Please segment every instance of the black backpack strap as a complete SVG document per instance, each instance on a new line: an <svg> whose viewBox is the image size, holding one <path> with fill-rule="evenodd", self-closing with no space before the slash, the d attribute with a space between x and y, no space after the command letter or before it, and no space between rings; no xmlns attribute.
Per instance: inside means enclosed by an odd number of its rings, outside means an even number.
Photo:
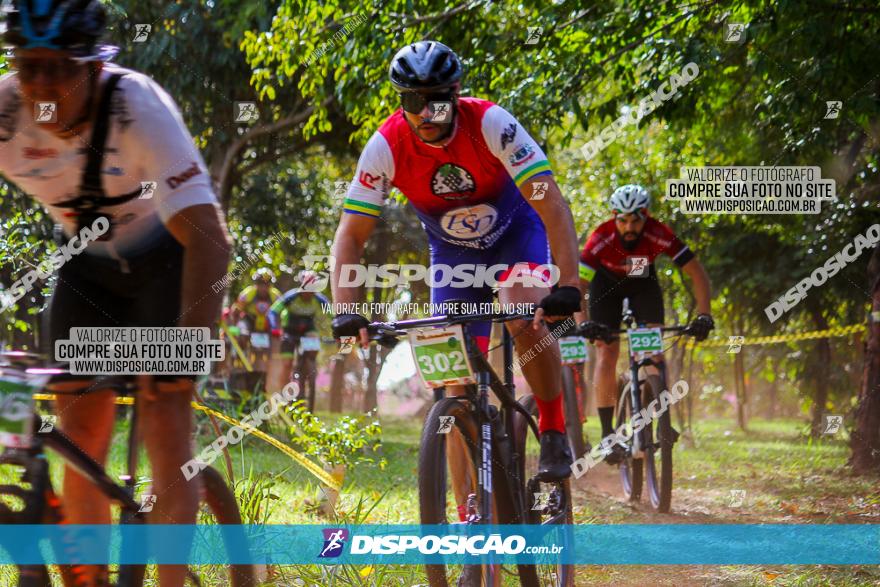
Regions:
<svg viewBox="0 0 880 587"><path fill-rule="evenodd" d="M116 73L110 76L105 85L100 100L90 142L89 149L87 153L87 162L81 179L80 194L103 197L104 193L100 172L104 157L106 139L109 131L110 113L110 106L113 93L124 74Z"/></svg>

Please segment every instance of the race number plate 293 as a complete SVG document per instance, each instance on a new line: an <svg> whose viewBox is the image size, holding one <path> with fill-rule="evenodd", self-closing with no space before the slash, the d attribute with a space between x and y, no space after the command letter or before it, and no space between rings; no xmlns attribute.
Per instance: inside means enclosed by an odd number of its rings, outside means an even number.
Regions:
<svg viewBox="0 0 880 587"><path fill-rule="evenodd" d="M662 346L662 334L660 328L642 328L638 329L631 329L627 331L631 355L635 355L643 353L650 354L661 353L663 349Z"/></svg>
<svg viewBox="0 0 880 587"><path fill-rule="evenodd" d="M414 330L409 333L409 339L415 363L423 381L427 387L434 388L447 385L475 383L472 367L469 362L465 348L462 324L443 328L434 328Z"/></svg>
<svg viewBox="0 0 880 587"><path fill-rule="evenodd" d="M578 337L564 337L559 339L559 346L561 354L562 364L576 364L588 361L588 355L586 338Z"/></svg>

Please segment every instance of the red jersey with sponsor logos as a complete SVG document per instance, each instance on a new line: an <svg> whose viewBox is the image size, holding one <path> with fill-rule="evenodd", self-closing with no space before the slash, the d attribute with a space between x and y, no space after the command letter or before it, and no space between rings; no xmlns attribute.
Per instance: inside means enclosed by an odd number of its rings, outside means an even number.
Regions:
<svg viewBox="0 0 880 587"><path fill-rule="evenodd" d="M432 241L479 249L491 247L508 228L521 222L541 222L536 212L519 191L519 187L535 176L551 173L546 157L538 145L509 113L491 102L473 98L460 98L453 136L444 146L430 145L420 140L399 110L385 121L369 141L360 158L356 175L348 189L344 208L347 213L378 216L391 186L398 188L415 208Z"/></svg>
<svg viewBox="0 0 880 587"><path fill-rule="evenodd" d="M694 256L690 249L680 240L668 226L648 216L643 230L635 246L631 249L624 248L622 240L617 230L615 220L608 220L597 227L589 237L580 255L580 275L583 279L592 280L597 270L603 269L617 277L627 276L632 271L638 271L641 265L646 272L660 254L664 254L672 258L674 262L680 266L684 265Z"/></svg>

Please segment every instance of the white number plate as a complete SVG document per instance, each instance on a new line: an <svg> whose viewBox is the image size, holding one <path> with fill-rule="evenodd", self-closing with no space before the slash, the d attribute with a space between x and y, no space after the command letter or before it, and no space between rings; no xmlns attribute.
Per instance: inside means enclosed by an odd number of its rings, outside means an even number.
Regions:
<svg viewBox="0 0 880 587"><path fill-rule="evenodd" d="M269 333L251 333L250 338L250 343L253 348L264 349L268 349L270 346L270 337Z"/></svg>
<svg viewBox="0 0 880 587"><path fill-rule="evenodd" d="M302 351L320 351L320 337L302 337L300 340L300 347Z"/></svg>
<svg viewBox="0 0 880 587"><path fill-rule="evenodd" d="M414 330L409 333L409 339L415 363L425 385L430 388L441 387L447 385L475 383L473 371L468 359L465 347L463 329L462 325L457 325L445 328L433 328Z"/></svg>

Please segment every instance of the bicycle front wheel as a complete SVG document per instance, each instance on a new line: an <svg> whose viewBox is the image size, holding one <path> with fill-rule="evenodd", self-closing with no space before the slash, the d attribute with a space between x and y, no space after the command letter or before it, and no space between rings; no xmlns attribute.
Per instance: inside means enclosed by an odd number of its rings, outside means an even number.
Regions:
<svg viewBox="0 0 880 587"><path fill-rule="evenodd" d="M204 514L209 515L215 523L222 525L239 526L243 523L234 493L228 486L219 472L215 469L208 467L202 471L200 475L202 482L202 496L201 500L207 511L203 510ZM228 565L228 584L232 587L252 587L257 584L253 565Z"/></svg>
<svg viewBox="0 0 880 587"><path fill-rule="evenodd" d="M620 465L620 471L621 481L625 498L633 502L640 502L643 484L643 458L632 458L631 449ZM633 410L629 375L625 375L619 378L619 398L616 422L617 428L626 430L633 418ZM632 439L627 444L629 450L632 446Z"/></svg>
<svg viewBox="0 0 880 587"><path fill-rule="evenodd" d="M572 525L573 519L570 479L553 483L540 482L532 477L537 474L540 445L531 430L525 417L518 413L515 417L514 432L515 451L520 455L519 479L527 486L523 489L525 498L524 511L513 519L512 523L543 525ZM517 565L522 587L574 587L574 565L565 565L554 562L545 564L529 565ZM538 417L537 405L532 395L526 395L518 401L534 419ZM570 551L575 547L569 535L565 535L563 547L566 552Z"/></svg>
<svg viewBox="0 0 880 587"><path fill-rule="evenodd" d="M578 403L578 397L573 369L577 368L580 366L563 365L562 370L562 387L564 410L566 429L573 455L575 459L582 457L586 451L586 443Z"/></svg>
<svg viewBox="0 0 880 587"><path fill-rule="evenodd" d="M421 524L444 524L478 522L485 512L492 511L494 521L497 510L493 494L493 503L483 504L478 484L479 459L479 433L477 424L471 414L469 401L452 398L444 398L436 403L428 413L422 432L419 461L419 489ZM430 587L482 587L489 584L489 569L487 565L425 565Z"/></svg>
<svg viewBox="0 0 880 587"><path fill-rule="evenodd" d="M671 500L673 480L673 460L672 453L674 441L671 420L670 407L667 408L653 420L649 420L645 430L645 437L648 444L645 449L645 472L649 497L653 509L659 513L668 513L671 506ZM656 401L656 407L660 405L660 393L667 388L658 375L649 375L643 387L643 406L649 406L651 402ZM660 408L649 411L657 412ZM648 413L649 418L654 414Z"/></svg>

